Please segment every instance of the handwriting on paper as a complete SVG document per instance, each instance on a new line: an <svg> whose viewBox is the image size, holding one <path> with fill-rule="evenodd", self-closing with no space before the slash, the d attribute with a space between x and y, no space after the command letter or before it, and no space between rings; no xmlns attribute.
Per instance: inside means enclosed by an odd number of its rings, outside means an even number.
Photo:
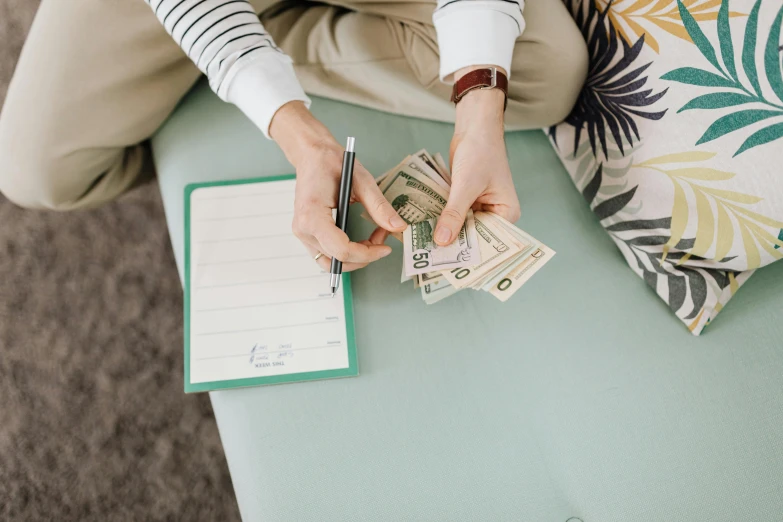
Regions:
<svg viewBox="0 0 783 522"><path fill-rule="evenodd" d="M296 354L293 350L293 343L286 343L278 345L276 350L269 352L268 346L256 343L251 349L249 363L256 368L262 368L272 366L284 366L285 362L280 360L293 358ZM270 355L275 355L277 360L269 363Z"/></svg>
<svg viewBox="0 0 783 522"><path fill-rule="evenodd" d="M268 360L269 355L266 351L268 347L264 345L255 344L251 350L250 355L250 364L256 367L263 367L258 361Z"/></svg>

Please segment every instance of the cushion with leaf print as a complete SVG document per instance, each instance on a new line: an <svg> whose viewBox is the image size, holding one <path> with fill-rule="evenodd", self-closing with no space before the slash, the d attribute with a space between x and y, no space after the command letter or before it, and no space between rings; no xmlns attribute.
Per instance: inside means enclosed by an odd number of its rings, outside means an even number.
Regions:
<svg viewBox="0 0 783 522"><path fill-rule="evenodd" d="M632 268L647 282L694 334L698 335L756 269L783 257L783 74L781 34L783 6L779 0L565 0L589 45L590 63L587 81L571 114L564 122L549 129L549 135L572 179Z"/></svg>

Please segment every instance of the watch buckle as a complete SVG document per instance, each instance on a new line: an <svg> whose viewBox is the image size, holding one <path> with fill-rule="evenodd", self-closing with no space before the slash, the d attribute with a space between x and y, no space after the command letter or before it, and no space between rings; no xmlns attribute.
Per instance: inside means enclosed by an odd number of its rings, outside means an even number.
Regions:
<svg viewBox="0 0 783 522"><path fill-rule="evenodd" d="M497 69L496 67L493 67L489 68L491 71L491 84L488 86L481 87L481 89L489 89L496 88L497 84Z"/></svg>

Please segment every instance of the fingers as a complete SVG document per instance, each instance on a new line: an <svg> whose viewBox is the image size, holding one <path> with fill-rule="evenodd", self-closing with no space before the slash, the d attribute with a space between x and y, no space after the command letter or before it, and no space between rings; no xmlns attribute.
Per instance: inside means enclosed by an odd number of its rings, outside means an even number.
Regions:
<svg viewBox="0 0 783 522"><path fill-rule="evenodd" d="M494 213L513 223L520 219L521 213L519 206L513 206L502 204L484 204L477 210L482 210Z"/></svg>
<svg viewBox="0 0 783 522"><path fill-rule="evenodd" d="M435 242L439 245L448 245L455 239L465 220L467 212L473 205L476 199L479 194L475 194L470 190L463 186L454 186L450 193L447 205L438 219L434 236Z"/></svg>
<svg viewBox="0 0 783 522"><path fill-rule="evenodd" d="M371 175L364 167L357 163L354 175L353 191L357 200L361 202L369 214L377 225L391 232L398 232L403 230L408 225L396 212L389 202L387 201Z"/></svg>
<svg viewBox="0 0 783 522"><path fill-rule="evenodd" d="M327 273L331 270L331 260L332 258L324 254L316 262L323 271ZM343 272L350 272L367 266L367 263L344 263L342 268ZM314 258L320 251L306 244L307 249ZM369 239L361 242L363 244L369 244Z"/></svg>
<svg viewBox="0 0 783 522"><path fill-rule="evenodd" d="M329 219L325 219L315 226L312 235L317 240L321 247L322 252L345 263L369 263L382 258L391 253L391 247L384 245L356 243L350 242L347 235L338 228Z"/></svg>
<svg viewBox="0 0 783 522"><path fill-rule="evenodd" d="M304 243L316 249L329 256L340 260L344 263L367 263L375 261L389 254L392 250L389 246L373 243L366 244L360 243L352 243L346 234L335 225L328 208L318 208L300 212L295 216L292 226L294 234Z"/></svg>
<svg viewBox="0 0 783 522"><path fill-rule="evenodd" d="M368 239L369 244L376 245L383 245L390 234L390 232L378 226L373 232Z"/></svg>
<svg viewBox="0 0 783 522"><path fill-rule="evenodd" d="M309 237L301 240L314 259L319 252L323 254L315 261L324 272L329 272L332 258L321 250L321 245L316 241L314 237ZM368 247L382 245L390 233L382 228L378 227L373 232L368 239L357 244ZM343 271L348 272L362 268L370 263L356 263L350 262L343 264Z"/></svg>
<svg viewBox="0 0 783 522"><path fill-rule="evenodd" d="M319 267L326 272L329 272L331 263L331 258L325 255L321 255L318 259L315 259L320 251L306 244L305 246Z"/></svg>

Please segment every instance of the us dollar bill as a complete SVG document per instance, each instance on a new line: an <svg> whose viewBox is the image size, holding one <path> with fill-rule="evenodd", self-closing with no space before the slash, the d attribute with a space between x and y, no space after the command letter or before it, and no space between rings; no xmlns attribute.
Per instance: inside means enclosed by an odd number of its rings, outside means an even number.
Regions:
<svg viewBox="0 0 783 522"><path fill-rule="evenodd" d="M407 281L412 279L412 277L407 275L405 271L405 266L403 263L402 269L401 278L400 282L403 283Z"/></svg>
<svg viewBox="0 0 783 522"><path fill-rule="evenodd" d="M468 287L481 278L490 273L493 269L519 252L522 248L516 241L514 237L501 227L491 221L486 212L475 212L474 217L480 252L481 262L473 266L456 268L442 272L445 278L456 288L464 288Z"/></svg>
<svg viewBox="0 0 783 522"><path fill-rule="evenodd" d="M520 288L555 255L555 252L547 246L541 244L532 252L518 265L511 271L503 276L488 292L503 302L507 301Z"/></svg>
<svg viewBox="0 0 783 522"><path fill-rule="evenodd" d="M392 205L397 212L408 224L439 216L445 206L449 192L449 188L440 186L427 176L408 166L412 157L408 156L405 160L375 180L385 197ZM368 221L373 222L372 218L366 210L360 216ZM402 242L402 233L396 233L391 235Z"/></svg>
<svg viewBox="0 0 783 522"><path fill-rule="evenodd" d="M439 168L439 172L444 179L451 185L452 180L451 179L450 171L444 159L440 153L436 153L433 157L435 163Z"/></svg>
<svg viewBox="0 0 783 522"><path fill-rule="evenodd" d="M440 272L431 272L427 273L418 274L414 276L418 281L418 285L416 287L426 284L436 283L442 280L445 281L445 279ZM403 264L403 275L405 269Z"/></svg>
<svg viewBox="0 0 783 522"><path fill-rule="evenodd" d="M426 149L422 149L411 156L418 159L422 162L426 164L429 168L438 173L438 174L450 187L451 183L451 178L447 171L449 169L444 169L442 165L438 163L435 157L429 154Z"/></svg>
<svg viewBox="0 0 783 522"><path fill-rule="evenodd" d="M445 281L441 284L426 284L421 286L421 290L422 298L426 304L432 304L451 296L460 291Z"/></svg>
<svg viewBox="0 0 783 522"><path fill-rule="evenodd" d="M383 183L383 182L389 175L397 170L403 166L408 160L411 156L407 156L404 160L394 167L381 175L375 178L376 184L380 187Z"/></svg>
<svg viewBox="0 0 783 522"><path fill-rule="evenodd" d="M403 165L385 178L380 187L383 194L400 216L409 224L417 223L440 216L447 202L449 192L436 184L425 176Z"/></svg>
<svg viewBox="0 0 783 522"><path fill-rule="evenodd" d="M424 161L415 156L409 156L408 160L405 164L407 167L420 173L426 176L448 192L450 190L450 186L439 173Z"/></svg>
<svg viewBox="0 0 783 522"><path fill-rule="evenodd" d="M515 238L517 243L520 247L520 251L509 259L486 274L471 285L472 289L488 291L506 273L514 269L515 267L526 259L526 255L537 246L539 242L502 217L493 213L488 213L486 219L495 225L502 228Z"/></svg>
<svg viewBox="0 0 783 522"><path fill-rule="evenodd" d="M403 234L405 274L409 276L431 272L435 270L444 270L480 264L480 252L475 222L473 214L470 210L456 238L451 244L444 246L437 245L433 238L437 217L409 225Z"/></svg>

